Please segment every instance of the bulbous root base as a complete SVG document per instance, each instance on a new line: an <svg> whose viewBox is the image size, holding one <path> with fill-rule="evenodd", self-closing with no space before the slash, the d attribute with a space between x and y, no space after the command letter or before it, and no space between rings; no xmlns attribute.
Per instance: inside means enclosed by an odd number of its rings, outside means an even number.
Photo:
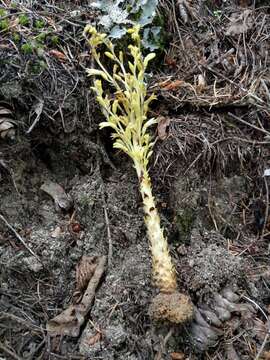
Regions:
<svg viewBox="0 0 270 360"><path fill-rule="evenodd" d="M172 293L161 293L156 296L153 300L150 306L149 311L150 316L156 321L165 320L175 324L183 324L189 321L193 318L194 308L190 298L186 295L180 293L176 291Z"/></svg>

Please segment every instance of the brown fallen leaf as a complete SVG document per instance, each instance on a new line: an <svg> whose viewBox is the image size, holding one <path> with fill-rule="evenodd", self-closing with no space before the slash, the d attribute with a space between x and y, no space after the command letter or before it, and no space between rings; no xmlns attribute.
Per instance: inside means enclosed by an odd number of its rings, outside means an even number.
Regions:
<svg viewBox="0 0 270 360"><path fill-rule="evenodd" d="M186 84L185 83L183 80L176 80L172 81L168 81L160 83L159 84L159 85L163 90L170 91L178 89L182 86Z"/></svg>
<svg viewBox="0 0 270 360"><path fill-rule="evenodd" d="M262 356L261 360L270 360L270 351L265 351L262 355Z"/></svg>
<svg viewBox="0 0 270 360"><path fill-rule="evenodd" d="M174 360L183 360L185 359L185 355L182 353L176 352L172 352L171 354L170 352L171 359Z"/></svg>
<svg viewBox="0 0 270 360"><path fill-rule="evenodd" d="M165 140L167 138L168 134L168 127L170 123L170 118L164 117L163 117L159 120L157 128L158 135L158 138L161 140Z"/></svg>
<svg viewBox="0 0 270 360"><path fill-rule="evenodd" d="M165 64L172 68L176 68L177 66L176 60L173 58L167 55L166 55L164 59Z"/></svg>
<svg viewBox="0 0 270 360"><path fill-rule="evenodd" d="M87 344L91 346L92 345L96 344L98 342L102 339L102 334L101 332L97 332L95 335L87 339Z"/></svg>
<svg viewBox="0 0 270 360"><path fill-rule="evenodd" d="M57 50L53 49L51 50L47 53L50 53L48 54L56 58L62 62L66 61L67 59L66 55L63 53Z"/></svg>
<svg viewBox="0 0 270 360"><path fill-rule="evenodd" d="M0 49L12 49L12 45L10 44L0 44Z"/></svg>
<svg viewBox="0 0 270 360"><path fill-rule="evenodd" d="M86 287L93 275L97 266L97 258L95 257L82 256L82 257L79 263L76 268L76 291L82 292Z"/></svg>
<svg viewBox="0 0 270 360"><path fill-rule="evenodd" d="M47 322L46 328L48 332L51 336L66 335L73 337L78 337L80 333L80 329L85 320L85 319L91 308L95 295L96 290L99 283L105 270L106 262L107 260L105 255L100 257L96 257L96 268L92 277L83 295L79 304L74 304L70 305L67 309Z"/></svg>

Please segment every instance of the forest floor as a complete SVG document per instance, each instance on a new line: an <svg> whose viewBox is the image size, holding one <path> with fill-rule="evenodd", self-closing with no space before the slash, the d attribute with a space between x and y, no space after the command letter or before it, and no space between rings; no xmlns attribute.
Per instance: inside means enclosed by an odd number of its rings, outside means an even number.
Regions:
<svg viewBox="0 0 270 360"><path fill-rule="evenodd" d="M152 66L149 89L158 95L151 112L160 119L155 135L157 139L150 168L156 200L178 274L179 288L190 296L196 308L193 322L182 327L153 323L147 311L156 291L151 282L151 259L144 225L142 204L132 163L126 156L113 149L109 133L97 127L102 118L84 71L93 65L89 50L82 34L85 25L95 21L97 14L91 11L87 1L64 2L42 1L0 2L0 359L52 360L65 359L174 360L225 359L229 360L270 359L270 274L269 259L270 219L269 215L270 137L270 7L267 1L190 1L161 0L158 11L164 19L164 50L158 53L156 67ZM90 311L82 314L77 309L85 301L89 301Z"/></svg>

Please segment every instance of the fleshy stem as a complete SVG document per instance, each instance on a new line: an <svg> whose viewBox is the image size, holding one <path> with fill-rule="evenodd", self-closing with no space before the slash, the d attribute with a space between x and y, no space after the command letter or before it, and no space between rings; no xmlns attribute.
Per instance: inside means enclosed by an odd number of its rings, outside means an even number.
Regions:
<svg viewBox="0 0 270 360"><path fill-rule="evenodd" d="M87 26L84 33L92 50L92 55L100 69L88 69L88 75L99 77L92 88L95 92L106 121L100 124L100 128L111 127L113 131L114 147L123 151L131 157L139 180L145 215L145 222L149 239L152 256L153 278L156 285L162 293L173 293L177 290L176 274L168 248L168 244L160 224L160 219L152 192L151 181L147 167L154 143L147 130L150 126L157 123L157 118L147 118L149 104L155 99L154 95L147 97L147 90L145 82L145 72L149 61L155 57L154 53L149 54L144 58L141 51L141 40L139 34L139 26L128 30L134 43L128 47L131 59L128 63L128 71L125 66L122 51L116 54L115 47L105 34L98 33L94 27ZM101 45L105 46L106 50L103 54L110 59L113 65L111 74L100 61L100 54L96 49ZM109 83L115 90L114 99L104 93L101 78Z"/></svg>
<svg viewBox="0 0 270 360"><path fill-rule="evenodd" d="M148 236L151 248L152 258L153 280L161 292L167 293L171 293L177 290L176 273L169 253L168 244L160 224L160 218L155 204L155 200L152 194L151 181L146 167L141 164L135 164L135 166L140 183L140 191L142 196L145 215L145 222L147 229Z"/></svg>

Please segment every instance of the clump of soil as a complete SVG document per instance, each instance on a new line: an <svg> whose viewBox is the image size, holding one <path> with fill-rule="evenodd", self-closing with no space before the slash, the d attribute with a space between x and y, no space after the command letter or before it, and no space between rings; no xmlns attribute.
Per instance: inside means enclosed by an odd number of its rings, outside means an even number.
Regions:
<svg viewBox="0 0 270 360"><path fill-rule="evenodd" d="M184 267L184 272L182 271L185 283L191 291L195 292L197 296L201 296L207 293L210 294L214 291L218 291L228 284L233 285L238 283L236 282L243 277L245 268L243 259L234 256L228 252L227 248L223 247L225 239L219 236L215 236L215 234L207 234L210 238L212 235L217 242L212 244L208 244L204 242L200 246L194 245L194 241L200 242L197 236L190 241L192 241L191 250L185 260L186 264Z"/></svg>

